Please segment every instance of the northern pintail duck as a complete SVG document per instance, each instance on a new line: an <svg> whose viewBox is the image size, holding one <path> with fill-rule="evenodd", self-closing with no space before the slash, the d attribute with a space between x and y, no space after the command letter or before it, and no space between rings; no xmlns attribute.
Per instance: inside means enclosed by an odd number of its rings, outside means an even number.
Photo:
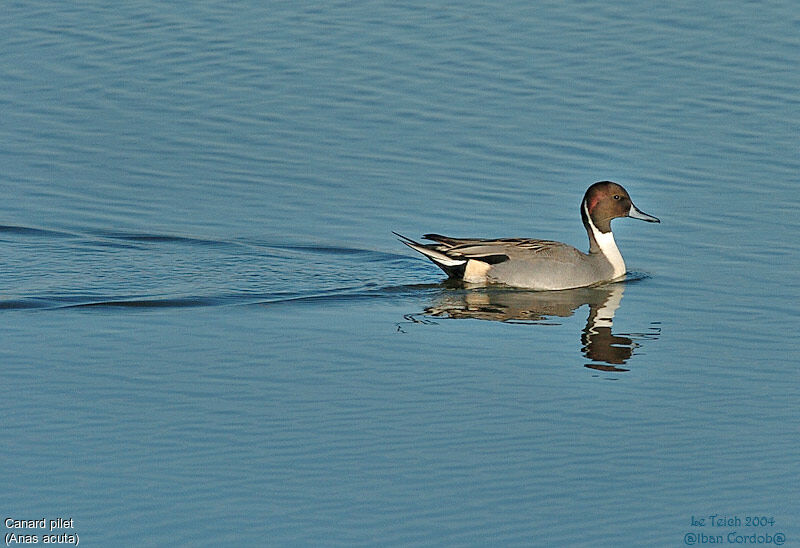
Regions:
<svg viewBox="0 0 800 548"><path fill-rule="evenodd" d="M581 216L589 238L589 253L584 253L564 243L546 240L522 238L489 239L455 238L426 233L423 238L436 242L432 244L422 244L396 233L403 243L426 256L452 279L474 284L499 284L537 290L559 290L587 286L621 279L626 273L625 264L615 242L610 223L613 218L629 217L650 222L661 222L657 218L642 212L633 204L627 191L619 184L603 180L592 185L587 189L581 204Z"/></svg>

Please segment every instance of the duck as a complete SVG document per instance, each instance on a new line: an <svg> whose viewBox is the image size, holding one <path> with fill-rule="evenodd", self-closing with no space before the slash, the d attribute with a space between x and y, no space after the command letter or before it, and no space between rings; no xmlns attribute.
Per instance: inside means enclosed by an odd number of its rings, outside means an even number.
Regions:
<svg viewBox="0 0 800 548"><path fill-rule="evenodd" d="M589 238L589 251L585 253L567 244L555 241L529 238L506 238L494 239L472 238L456 238L435 234L425 234L422 238L436 243L424 244L393 231L402 243L428 258L452 280L466 284L484 286L495 284L532 290L561 290L598 285L624 279L626 272L625 263L615 241L610 222L615 218L627 217L653 223L661 223L658 218L643 212L634 205L628 192L618 183L611 181L599 181L588 187L580 206L581 217Z"/></svg>

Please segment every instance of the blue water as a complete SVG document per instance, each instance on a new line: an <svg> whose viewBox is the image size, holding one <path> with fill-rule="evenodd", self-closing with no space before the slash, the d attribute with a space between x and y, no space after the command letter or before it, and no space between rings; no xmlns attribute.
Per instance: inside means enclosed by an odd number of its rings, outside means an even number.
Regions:
<svg viewBox="0 0 800 548"><path fill-rule="evenodd" d="M787 546L800 543L798 324L800 295L800 176L800 12L793 2L678 4L643 8L636 2L373 4L234 3L168 4L139 0L109 7L51 2L8 2L0 26L0 309L2 519L73 518L72 532L89 545L370 545L679 546L691 535L784 534ZM630 272L626 283L546 295L497 288L466 289L444 284L441 271L399 243L391 233L545 237L587 248L577 206L588 184L605 178L623 183L639 208L662 219L660 225L617 219L614 232ZM774 518L773 525L708 527L710 516ZM4 524L3 534L45 534Z"/></svg>

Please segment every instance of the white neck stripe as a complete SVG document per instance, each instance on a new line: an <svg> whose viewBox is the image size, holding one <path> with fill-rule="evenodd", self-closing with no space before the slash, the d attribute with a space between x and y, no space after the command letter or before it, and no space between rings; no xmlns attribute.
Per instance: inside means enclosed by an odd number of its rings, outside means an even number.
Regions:
<svg viewBox="0 0 800 548"><path fill-rule="evenodd" d="M591 230L595 240L599 247L601 252L611 264L613 268L613 277L618 278L625 274L626 270L625 264L617 246L612 232L603 233L595 226L589 213L586 203L584 203L584 210Z"/></svg>

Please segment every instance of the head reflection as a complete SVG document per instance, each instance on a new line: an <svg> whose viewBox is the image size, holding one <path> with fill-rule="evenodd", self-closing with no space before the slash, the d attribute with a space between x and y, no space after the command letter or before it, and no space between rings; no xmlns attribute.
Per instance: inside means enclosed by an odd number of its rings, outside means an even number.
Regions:
<svg viewBox="0 0 800 548"><path fill-rule="evenodd" d="M612 332L614 316L620 305L624 291L624 283L616 283L599 287L583 288L568 290L540 292L494 288L444 290L432 305L425 309L424 314L437 317L481 319L511 323L558 324L556 318L572 316L578 308L588 304L589 310L587 321L580 336L582 353L593 363L586 363L585 367L605 371L625 372L629 370L618 366L625 364L632 356L635 348L641 346L634 339L652 338L654 334L616 334Z"/></svg>

